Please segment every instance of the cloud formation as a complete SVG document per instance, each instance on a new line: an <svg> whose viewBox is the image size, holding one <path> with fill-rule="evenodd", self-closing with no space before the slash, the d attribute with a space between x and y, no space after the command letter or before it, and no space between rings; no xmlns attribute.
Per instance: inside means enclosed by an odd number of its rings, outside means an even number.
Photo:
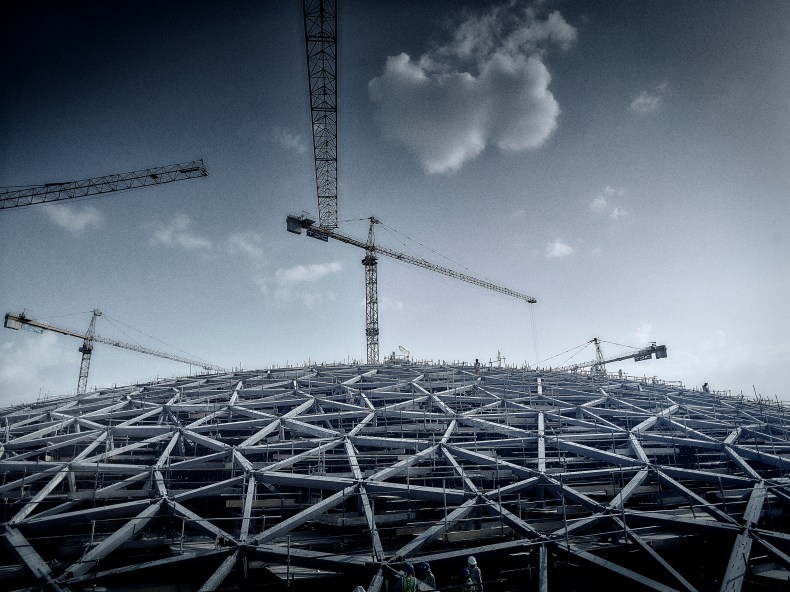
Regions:
<svg viewBox="0 0 790 592"><path fill-rule="evenodd" d="M289 129L278 126L275 126L272 131L275 141L286 148L293 150L299 153L306 153L308 146L302 135L295 132Z"/></svg>
<svg viewBox="0 0 790 592"><path fill-rule="evenodd" d="M415 60L405 53L388 57L383 74L369 82L369 96L376 106L378 119L386 135L403 143L415 154L428 173L452 172L477 156L491 143L503 150L518 151L541 146L555 129L560 108L549 88L551 77L542 57L551 44L566 50L576 40L576 30L556 11L541 20L532 8L520 8L512 3L493 9L480 17L472 16L457 26L449 42L435 47Z"/></svg>
<svg viewBox="0 0 790 592"><path fill-rule="evenodd" d="M319 264L299 265L288 268L281 268L275 271L274 276L258 278L257 284L262 294L279 302L284 302L296 299L311 307L326 301L331 301L335 299L335 294L330 290L316 290L313 286L325 277L343 270L342 262L334 261L327 263Z"/></svg>
<svg viewBox="0 0 790 592"><path fill-rule="evenodd" d="M236 232L229 235L226 240L225 245L225 249L228 254L233 255L241 254L249 258L254 261L261 261L264 257L263 242L263 238L260 234L253 232Z"/></svg>
<svg viewBox="0 0 790 592"><path fill-rule="evenodd" d="M79 207L63 204L58 204L54 205L49 205L43 208L44 212L53 223L77 235L88 228L95 228L100 225L102 218L101 214L94 206L90 205Z"/></svg>
<svg viewBox="0 0 790 592"><path fill-rule="evenodd" d="M668 86L668 82L664 81L656 86L656 91L642 91L630 102L630 111L640 114L647 114L655 112L660 108L662 101L662 97Z"/></svg>
<svg viewBox="0 0 790 592"><path fill-rule="evenodd" d="M151 246L160 244L172 247L180 247L189 250L197 250L204 251L211 250L213 246L212 241L196 234L191 230L192 220L187 214L177 214L168 224L155 232L150 242Z"/></svg>
<svg viewBox="0 0 790 592"><path fill-rule="evenodd" d="M565 243L559 238L547 245L545 254L546 258L559 258L569 256L575 251L571 246Z"/></svg>
<svg viewBox="0 0 790 592"><path fill-rule="evenodd" d="M590 210L596 214L607 215L615 220L622 218L628 215L627 211L620 207L612 205L612 198L616 198L624 196L625 192L623 188L617 188L607 185L600 194L594 197L590 203Z"/></svg>

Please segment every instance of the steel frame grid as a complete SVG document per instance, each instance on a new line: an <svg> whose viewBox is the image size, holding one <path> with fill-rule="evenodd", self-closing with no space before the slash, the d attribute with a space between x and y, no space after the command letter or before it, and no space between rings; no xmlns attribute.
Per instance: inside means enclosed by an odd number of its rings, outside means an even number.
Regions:
<svg viewBox="0 0 790 592"><path fill-rule="evenodd" d="M516 368L488 369L478 378L468 365L393 364L369 366L317 366L189 377L94 392L5 409L2 413L0 455L5 577L9 589L108 589L169 585L205 590L238 588L309 589L320 579L332 589L378 589L408 562L430 561L441 582L456 586L459 567L470 553L479 558L492 589L508 590L528 582L528 589L565 590L622 580L634 589L706 591L756 589L790 575L789 479L790 431L783 406L704 393L668 385Z"/></svg>

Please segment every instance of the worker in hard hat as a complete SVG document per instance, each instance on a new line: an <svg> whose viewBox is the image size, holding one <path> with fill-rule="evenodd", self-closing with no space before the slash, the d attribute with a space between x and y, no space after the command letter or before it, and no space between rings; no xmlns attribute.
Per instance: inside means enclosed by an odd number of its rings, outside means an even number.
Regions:
<svg viewBox="0 0 790 592"><path fill-rule="evenodd" d="M462 592L474 592L475 585L470 576L470 572L468 568L462 568L462 579L464 580L464 584L461 587Z"/></svg>
<svg viewBox="0 0 790 592"><path fill-rule="evenodd" d="M401 573L395 585L395 592L417 592L417 581L415 574L414 566L410 563L407 563L405 570L405 574Z"/></svg>
<svg viewBox="0 0 790 592"><path fill-rule="evenodd" d="M420 578L424 584L432 588L436 588L436 582L435 577L428 562L424 562L420 564L419 573Z"/></svg>
<svg viewBox="0 0 790 592"><path fill-rule="evenodd" d="M482 574L480 569L477 564L476 560L474 556L468 556L468 564L469 576L473 584L472 592L483 592Z"/></svg>

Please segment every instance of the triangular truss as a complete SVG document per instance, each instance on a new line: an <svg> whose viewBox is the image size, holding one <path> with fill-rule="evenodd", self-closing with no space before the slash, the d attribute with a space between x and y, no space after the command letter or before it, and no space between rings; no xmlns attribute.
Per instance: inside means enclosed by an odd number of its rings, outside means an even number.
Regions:
<svg viewBox="0 0 790 592"><path fill-rule="evenodd" d="M460 586L460 570L469 554L476 556L492 589L570 590L622 583L628 589L735 592L753 585L779 587L790 575L790 479L790 428L782 406L693 391L657 382L602 381L597 377L521 369L489 369L479 378L470 367L397 364L376 366L320 366L184 378L91 393L6 409L0 417L4 555L0 568L7 589L106 590L154 585L163 590L282 589L382 590L408 563L430 562L442 587Z"/></svg>

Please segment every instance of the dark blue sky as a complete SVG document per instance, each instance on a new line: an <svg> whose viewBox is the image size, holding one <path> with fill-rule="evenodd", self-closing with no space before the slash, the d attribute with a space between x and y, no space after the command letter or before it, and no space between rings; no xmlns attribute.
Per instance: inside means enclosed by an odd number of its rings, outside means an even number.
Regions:
<svg viewBox="0 0 790 592"><path fill-rule="evenodd" d="M790 199L790 3L712 2L378 3L339 2L339 187L341 221L375 216L435 251L427 251L379 227L380 242L450 267L466 266L481 276L539 298L533 312L501 296L386 260L379 265L381 353L407 346L419 359L488 359L501 351L509 362L533 364L595 336L631 346L654 340L668 344L670 359L624 367L624 371L727 389L789 397L780 368L787 364L790 321L783 295L790 287ZM316 209L301 9L300 2L27 4L1 23L3 49L0 121L0 186L66 181L204 157L210 178L57 206L5 210L0 217L0 312L22 311L84 330L93 308L193 354L231 367L365 358L362 253L345 245L299 239L284 231L287 213ZM79 343L67 337L0 331L0 396L9 401L66 392L76 385ZM90 385L142 380L189 371L169 362L97 346ZM129 336L101 319L96 331L129 341ZM348 222L344 231L365 237L365 223Z"/></svg>

